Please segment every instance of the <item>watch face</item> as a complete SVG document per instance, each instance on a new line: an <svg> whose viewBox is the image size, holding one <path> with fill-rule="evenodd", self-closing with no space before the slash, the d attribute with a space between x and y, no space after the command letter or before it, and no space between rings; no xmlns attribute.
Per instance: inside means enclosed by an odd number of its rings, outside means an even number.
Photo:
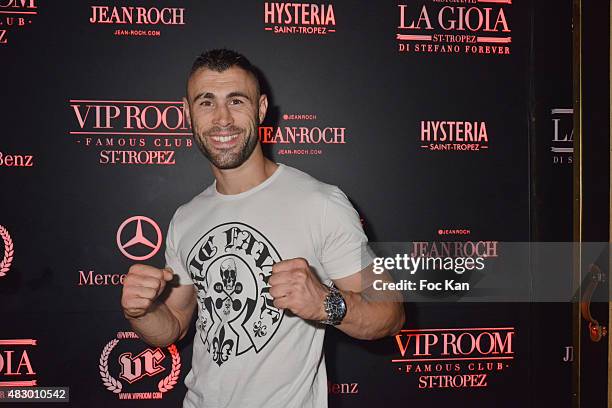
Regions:
<svg viewBox="0 0 612 408"><path fill-rule="evenodd" d="M339 322L343 319L346 314L346 305L343 297L337 292L330 295L328 303L329 307L329 315L330 320Z"/></svg>

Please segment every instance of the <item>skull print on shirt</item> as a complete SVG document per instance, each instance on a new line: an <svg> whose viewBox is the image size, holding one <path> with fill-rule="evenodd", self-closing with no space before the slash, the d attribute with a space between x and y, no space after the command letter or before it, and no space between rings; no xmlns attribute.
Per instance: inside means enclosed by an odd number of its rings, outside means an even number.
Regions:
<svg viewBox="0 0 612 408"><path fill-rule="evenodd" d="M269 284L273 264L281 260L279 253L263 234L248 225L241 223L225 223L215 227L201 237L189 253L186 265L198 292L198 331L201 339L214 362L220 366L227 361L250 351L259 352L267 345L276 332L283 318L283 311L274 307Z"/></svg>

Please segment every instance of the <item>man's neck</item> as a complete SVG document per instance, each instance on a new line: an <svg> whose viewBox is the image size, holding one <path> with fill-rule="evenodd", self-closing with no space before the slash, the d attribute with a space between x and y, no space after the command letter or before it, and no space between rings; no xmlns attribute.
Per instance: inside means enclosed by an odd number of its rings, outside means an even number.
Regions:
<svg viewBox="0 0 612 408"><path fill-rule="evenodd" d="M278 167L278 165L266 158L260 153L254 152L242 165L234 169L225 170L212 166L213 173L216 179L216 188L219 193L226 195L235 195L249 190L262 183L274 173Z"/></svg>

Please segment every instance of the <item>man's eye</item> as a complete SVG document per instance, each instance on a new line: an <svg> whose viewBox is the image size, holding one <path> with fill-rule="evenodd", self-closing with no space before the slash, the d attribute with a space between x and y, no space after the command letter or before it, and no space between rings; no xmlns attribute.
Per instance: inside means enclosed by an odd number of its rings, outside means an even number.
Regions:
<svg viewBox="0 0 612 408"><path fill-rule="evenodd" d="M200 103L201 106L212 106L212 102L209 100L205 100Z"/></svg>
<svg viewBox="0 0 612 408"><path fill-rule="evenodd" d="M237 99L232 99L230 103L233 105L238 105L244 103L241 100Z"/></svg>

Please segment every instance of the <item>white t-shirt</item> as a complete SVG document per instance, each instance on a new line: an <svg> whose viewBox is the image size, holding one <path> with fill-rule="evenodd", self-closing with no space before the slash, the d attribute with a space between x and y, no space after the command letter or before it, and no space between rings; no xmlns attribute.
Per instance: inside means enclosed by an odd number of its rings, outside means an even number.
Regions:
<svg viewBox="0 0 612 408"><path fill-rule="evenodd" d="M327 408L327 386L325 362L322 350L325 326L296 316L274 307L268 283L273 263L297 257L305 258L323 283L357 273L372 262L363 248L367 241L357 213L341 190L334 186L320 182L307 174L280 163L274 173L262 183L242 194L224 195L217 192L215 183L177 210L170 224L167 237L166 262L178 277L180 285L195 285L198 292L198 315L193 350L192 368L184 381L188 389L183 407L188 408L277 408Z"/></svg>

